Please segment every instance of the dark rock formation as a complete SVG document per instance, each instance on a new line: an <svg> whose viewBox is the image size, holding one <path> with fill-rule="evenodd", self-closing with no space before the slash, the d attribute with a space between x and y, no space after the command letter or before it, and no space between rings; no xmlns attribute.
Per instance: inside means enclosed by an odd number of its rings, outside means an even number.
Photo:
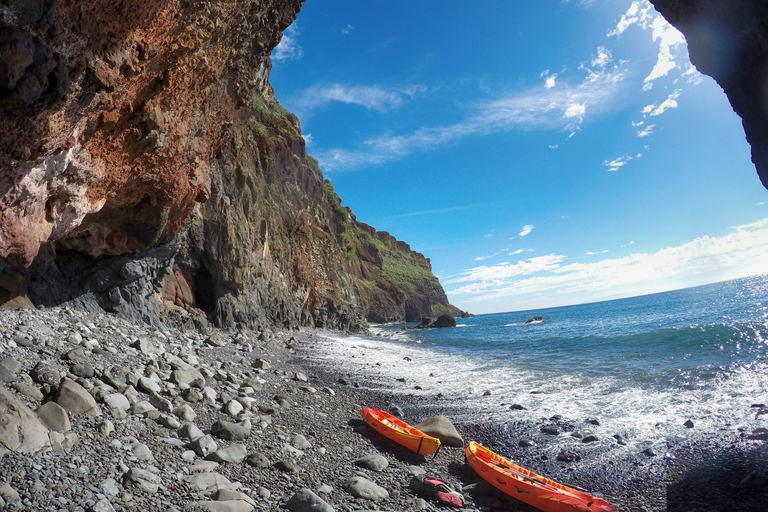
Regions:
<svg viewBox="0 0 768 512"><path fill-rule="evenodd" d="M649 0L659 12L685 35L688 45L690 59L699 71L714 78L726 93L734 110L742 119L746 137L752 148L752 159L762 183L768 189L768 9L768 2L753 0Z"/></svg>
<svg viewBox="0 0 768 512"><path fill-rule="evenodd" d="M209 320L221 326L310 325L357 331L369 321L399 321L454 312L424 256L410 250L410 246L355 220L305 149L298 120L276 102L269 81L269 55L301 7L302 0L186 1L93 0L68 2L9 0L0 3L0 252L0 299L39 305L69 304L88 309L99 307L158 324L157 304L162 301L174 322L196 326Z"/></svg>
<svg viewBox="0 0 768 512"><path fill-rule="evenodd" d="M539 323L543 321L543 317L539 316L535 316L525 321L527 322L524 323L528 324L535 323Z"/></svg>

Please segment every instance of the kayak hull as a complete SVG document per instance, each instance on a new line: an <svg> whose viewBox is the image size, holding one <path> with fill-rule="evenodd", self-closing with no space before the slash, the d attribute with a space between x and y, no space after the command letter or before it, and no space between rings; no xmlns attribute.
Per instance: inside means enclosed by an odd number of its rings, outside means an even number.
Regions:
<svg viewBox="0 0 768 512"><path fill-rule="evenodd" d="M393 441L421 455L427 455L435 452L440 446L440 440L422 432L401 420L383 411L373 408L367 407L362 410L361 415L368 425L381 434Z"/></svg>
<svg viewBox="0 0 768 512"><path fill-rule="evenodd" d="M546 512L616 512L615 508L604 500L589 494L548 479L509 461L473 441L464 449L469 464L483 479L506 494Z"/></svg>

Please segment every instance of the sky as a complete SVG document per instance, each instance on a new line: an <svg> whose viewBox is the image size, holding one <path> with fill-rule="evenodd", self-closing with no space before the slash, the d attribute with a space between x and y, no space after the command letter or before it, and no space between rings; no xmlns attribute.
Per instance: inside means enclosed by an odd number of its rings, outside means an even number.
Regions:
<svg viewBox="0 0 768 512"><path fill-rule="evenodd" d="M641 295L768 272L768 192L759 182L741 124L720 87L690 64L685 38L653 9L647 0L492 0L471 3L451 0L308 0L273 52L271 80L278 101L299 117L307 148L357 219L395 236L428 257L452 304L476 314L535 309Z"/></svg>

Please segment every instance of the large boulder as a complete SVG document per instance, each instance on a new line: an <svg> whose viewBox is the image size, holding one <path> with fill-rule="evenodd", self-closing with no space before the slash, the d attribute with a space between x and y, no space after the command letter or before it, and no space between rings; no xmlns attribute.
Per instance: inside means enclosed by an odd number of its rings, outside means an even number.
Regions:
<svg viewBox="0 0 768 512"><path fill-rule="evenodd" d="M431 327L436 328L441 328L456 327L457 324L455 319L449 315L445 314L440 316L432 323Z"/></svg>
<svg viewBox="0 0 768 512"><path fill-rule="evenodd" d="M11 451L21 453L33 454L50 449L49 431L31 410L13 394L4 387L0 385L0 457Z"/></svg>
<svg viewBox="0 0 768 512"><path fill-rule="evenodd" d="M464 447L464 440L449 420L445 416L437 415L426 419L414 427L428 435L441 439L441 443L447 446L460 447Z"/></svg>

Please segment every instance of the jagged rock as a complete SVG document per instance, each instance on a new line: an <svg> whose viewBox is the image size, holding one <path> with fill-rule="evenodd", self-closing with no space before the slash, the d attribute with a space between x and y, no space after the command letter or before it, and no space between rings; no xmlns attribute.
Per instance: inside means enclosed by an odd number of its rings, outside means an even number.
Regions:
<svg viewBox="0 0 768 512"><path fill-rule="evenodd" d="M432 328L445 328L456 327L457 324L455 318L449 315L445 314L439 316L431 325Z"/></svg>
<svg viewBox="0 0 768 512"><path fill-rule="evenodd" d="M34 381L43 384L48 384L52 386L58 386L60 382L61 377L58 369L52 365L40 360L30 372L30 375Z"/></svg>
<svg viewBox="0 0 768 512"><path fill-rule="evenodd" d="M246 447L241 444L233 444L224 448L220 448L214 452L207 455L206 459L218 462L237 463L244 461L247 455Z"/></svg>
<svg viewBox="0 0 768 512"><path fill-rule="evenodd" d="M419 430L441 440L441 443L447 446L460 447L464 447L464 441L462 437L455 428L447 417L441 415L437 415L428 418L414 427Z"/></svg>
<svg viewBox="0 0 768 512"><path fill-rule="evenodd" d="M30 409L3 386L0 386L0 457L9 451L21 453L37 453L50 449L50 443L48 430Z"/></svg>
<svg viewBox="0 0 768 512"><path fill-rule="evenodd" d="M171 381L179 386L194 387L202 390L205 387L206 383L204 376L197 369L188 369L186 370L174 370L171 374Z"/></svg>

